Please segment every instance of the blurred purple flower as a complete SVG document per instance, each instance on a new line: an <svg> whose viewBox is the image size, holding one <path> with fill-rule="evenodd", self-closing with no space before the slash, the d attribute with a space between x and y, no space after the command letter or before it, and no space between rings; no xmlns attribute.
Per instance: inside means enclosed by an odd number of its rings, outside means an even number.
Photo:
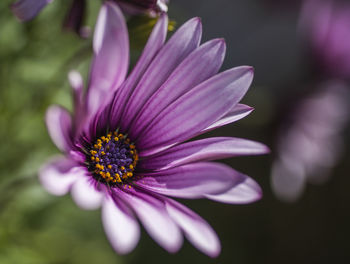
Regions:
<svg viewBox="0 0 350 264"><path fill-rule="evenodd" d="M318 67L320 67L323 72L333 77L350 78L350 4L344 1L324 0L304 0L300 22L300 28L306 39L310 45L311 51L314 55L315 61Z"/></svg>
<svg viewBox="0 0 350 264"><path fill-rule="evenodd" d="M167 12L167 6L168 0L113 0L119 4L125 13L133 15L140 14L148 14L152 16L162 12ZM84 37L87 35L82 26L85 14L86 6L86 0L72 0L72 4L66 16L64 23L64 28L71 30ZM19 0L10 6L14 14L22 21L27 21L33 19L45 6L54 0Z"/></svg>
<svg viewBox="0 0 350 264"><path fill-rule="evenodd" d="M307 181L314 183L322 183L327 179L329 170L337 163L342 150L343 143L341 139L341 135L348 117L348 91L343 83L333 81L328 83L325 87L321 87L319 92L302 101L298 106L291 119L291 124L280 133L278 148L278 159L274 162L272 170L272 187L277 196L286 201L294 201L300 197L305 187Z"/></svg>
<svg viewBox="0 0 350 264"><path fill-rule="evenodd" d="M214 258L220 251L220 243L215 233L205 220L184 206L168 197L196 199L205 198L225 203L240 204L249 203L261 198L261 189L255 181L225 165L208 161L235 156L264 154L269 151L263 144L248 140L228 137L215 137L186 142L196 136L242 118L252 112L252 108L238 103L247 91L253 79L252 67L242 66L218 73L224 59L225 43L222 39L214 39L200 45L202 29L199 18L191 19L176 31L165 44L168 20L166 14L161 15L151 34L143 52L130 75L126 78L129 59L128 35L124 18L118 7L110 2L106 2L100 12L96 26L93 44L94 55L87 92L83 95L83 82L79 73L71 72L69 76L74 92L74 116L60 106L52 106L47 110L46 121L49 133L56 146L65 153L65 157L56 158L40 169L40 181L51 194L64 195L70 191L75 202L83 209L95 209L101 206L104 229L114 249L119 253L128 253L137 245L140 233L137 217L154 240L171 253L177 251L182 243L181 231L195 247Z"/></svg>

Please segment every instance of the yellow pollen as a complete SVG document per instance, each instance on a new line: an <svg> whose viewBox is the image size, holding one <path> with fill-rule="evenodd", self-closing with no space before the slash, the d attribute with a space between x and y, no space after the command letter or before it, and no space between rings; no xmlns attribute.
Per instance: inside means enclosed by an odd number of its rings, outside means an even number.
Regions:
<svg viewBox="0 0 350 264"><path fill-rule="evenodd" d="M124 134L117 131L113 131L97 139L88 153L87 161L93 166L91 170L98 179L106 184L110 187L114 187L117 183L126 188L132 188L128 183L129 179L134 176L134 171L136 167L139 157L134 143ZM123 161L121 165L114 156L115 154L119 155L118 152L124 148L126 149L121 153L127 157L123 157L127 162ZM110 154L112 149L112 157ZM111 144L110 142L115 142Z"/></svg>

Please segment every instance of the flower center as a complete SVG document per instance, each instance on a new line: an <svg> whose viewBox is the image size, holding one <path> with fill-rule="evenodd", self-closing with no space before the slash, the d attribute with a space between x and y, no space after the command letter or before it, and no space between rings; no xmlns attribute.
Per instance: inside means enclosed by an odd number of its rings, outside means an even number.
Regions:
<svg viewBox="0 0 350 264"><path fill-rule="evenodd" d="M89 171L92 172L95 179L108 185L112 186L123 183L132 177L138 160L138 155L134 144L130 143L130 139L126 136L116 131L108 133L108 134L97 139L95 143L91 147L87 156L87 160Z"/></svg>

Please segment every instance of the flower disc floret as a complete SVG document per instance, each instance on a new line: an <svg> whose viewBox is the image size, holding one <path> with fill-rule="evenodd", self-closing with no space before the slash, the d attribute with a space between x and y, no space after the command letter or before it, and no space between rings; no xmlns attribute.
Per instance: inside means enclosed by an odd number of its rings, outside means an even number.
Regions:
<svg viewBox="0 0 350 264"><path fill-rule="evenodd" d="M116 132L110 132L105 136L99 138L91 145L88 153L86 159L89 171L92 173L96 180L111 186L124 183L133 177L138 159L138 155L135 146L126 135Z"/></svg>

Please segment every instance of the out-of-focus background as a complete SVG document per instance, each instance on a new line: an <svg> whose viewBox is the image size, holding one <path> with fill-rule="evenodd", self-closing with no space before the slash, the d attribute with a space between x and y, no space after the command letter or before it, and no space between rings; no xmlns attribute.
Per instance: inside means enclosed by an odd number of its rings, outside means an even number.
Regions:
<svg viewBox="0 0 350 264"><path fill-rule="evenodd" d="M46 107L55 102L71 109L71 95L66 76L69 70L78 69L86 77L91 57L91 39L82 39L60 28L70 0L54 1L33 21L23 24L18 22L9 9L12 0L2 0L0 7L0 264L99 263L267 263L350 263L350 191L349 127L347 120L349 79L346 72L338 74L345 66L336 63L347 63L347 57L339 52L332 61L327 58L332 49L324 48L317 51L317 42L339 33L340 37L326 43L325 47L338 47L345 54L350 45L345 45L350 37L350 26L344 17L341 29L332 29L329 14L325 11L311 21L317 10L310 8L301 15L303 1L225 0L171 0L168 15L180 25L190 17L201 16L204 30L203 40L220 37L226 38L227 54L223 69L241 65L252 65L255 69L255 80L243 102L254 107L255 111L245 119L215 131L210 135L243 137L266 143L273 150L269 156L231 158L223 161L254 178L263 187L264 195L262 201L247 205L227 205L205 200L182 201L206 219L218 233L222 243L222 253L216 260L206 257L186 241L180 252L172 255L162 249L144 232L136 249L128 256L119 256L113 251L104 234L99 211L83 211L76 206L69 196L55 197L47 194L38 182L37 170L50 156L60 154L49 139L43 120ZM94 26L100 1L88 1L87 25ZM334 83L342 89L341 96L333 95ZM332 108L340 106L340 110L326 119ZM322 99L325 90L336 100ZM296 143L287 145L297 129ZM299 142L300 130L309 139ZM320 24L320 28L307 27L316 21ZM300 186L289 190L296 180ZM332 122L340 116L341 124ZM310 108L314 100L321 102ZM292 165L286 173L285 164ZM286 180L282 178L288 174L292 175ZM322 175L322 180L317 180L318 175ZM295 177L295 181L287 182Z"/></svg>

